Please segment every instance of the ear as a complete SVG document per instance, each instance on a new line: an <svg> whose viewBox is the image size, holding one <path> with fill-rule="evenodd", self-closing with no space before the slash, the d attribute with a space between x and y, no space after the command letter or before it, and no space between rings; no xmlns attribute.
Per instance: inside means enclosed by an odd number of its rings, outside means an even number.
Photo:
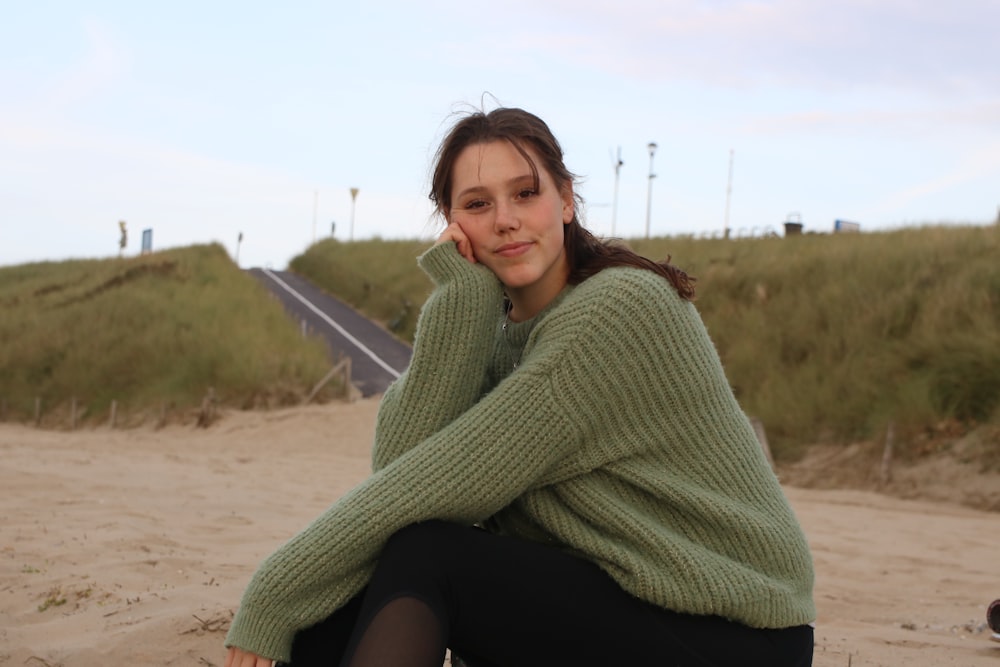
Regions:
<svg viewBox="0 0 1000 667"><path fill-rule="evenodd" d="M561 196L563 202L562 215L564 224L569 224L571 223L575 213L575 202L572 185L567 185L564 189Z"/></svg>

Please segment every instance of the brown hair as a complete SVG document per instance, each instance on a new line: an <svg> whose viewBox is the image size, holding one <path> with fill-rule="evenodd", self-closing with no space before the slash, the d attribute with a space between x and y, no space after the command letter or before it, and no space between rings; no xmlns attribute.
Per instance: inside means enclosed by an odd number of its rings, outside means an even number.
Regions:
<svg viewBox="0 0 1000 667"><path fill-rule="evenodd" d="M467 146L506 140L527 160L537 184L538 166L524 148L529 145L542 162L541 167L549 173L560 190L572 185L577 178L565 167L561 146L544 121L529 112L516 108L498 108L488 112L473 112L460 119L452 128L438 149L429 196L438 213L447 218L449 212L452 192L452 174L457 157ZM630 266L650 270L662 276L672 284L683 299L694 300L694 279L669 263L669 257L662 262L655 262L639 255L619 242L598 239L580 223L578 212L583 200L575 194L574 214L570 223L565 226L564 244L570 269L568 280L569 284L577 284L606 268L616 266Z"/></svg>

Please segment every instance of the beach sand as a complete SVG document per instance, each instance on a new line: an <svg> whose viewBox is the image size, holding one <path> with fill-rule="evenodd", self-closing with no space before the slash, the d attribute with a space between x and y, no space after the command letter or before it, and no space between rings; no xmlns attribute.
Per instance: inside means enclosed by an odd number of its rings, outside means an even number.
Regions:
<svg viewBox="0 0 1000 667"><path fill-rule="evenodd" d="M262 412L228 412L209 429L175 425L160 429L48 431L21 425L0 425L0 665L46 667L103 667L123 665L221 666L224 660L223 638L246 581L260 560L301 528L367 473L377 399ZM978 511L947 502L903 500L869 492L785 488L812 544L817 573L816 667L906 666L1000 667L1000 643L990 641L984 618L988 602L1000 596L997 551L1000 540L1000 513Z"/></svg>

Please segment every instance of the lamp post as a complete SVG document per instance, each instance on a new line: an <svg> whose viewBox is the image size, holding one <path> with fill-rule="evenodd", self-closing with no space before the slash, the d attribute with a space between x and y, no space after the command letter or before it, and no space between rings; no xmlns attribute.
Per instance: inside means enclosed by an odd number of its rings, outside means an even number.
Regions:
<svg viewBox="0 0 1000 667"><path fill-rule="evenodd" d="M357 187L350 188L350 193L352 198L352 202L350 222L350 233L349 240L353 241L354 226L355 214L355 208L356 198L358 194L359 190Z"/></svg>
<svg viewBox="0 0 1000 667"><path fill-rule="evenodd" d="M611 223L611 236L614 237L615 235L616 215L617 211L619 187L620 175L620 170L624 163L621 158L621 148L619 145L617 154L617 158L614 162L615 172L614 195L613 197Z"/></svg>
<svg viewBox="0 0 1000 667"><path fill-rule="evenodd" d="M318 189L314 193L313 223L312 230L312 241L315 245L316 239L317 212L318 206Z"/></svg>
<svg viewBox="0 0 1000 667"><path fill-rule="evenodd" d="M648 149L650 157L650 161L648 181L647 206L645 238L650 238L651 204L652 185L655 175L653 172L653 160L655 152L657 148L657 144L651 141L648 145Z"/></svg>

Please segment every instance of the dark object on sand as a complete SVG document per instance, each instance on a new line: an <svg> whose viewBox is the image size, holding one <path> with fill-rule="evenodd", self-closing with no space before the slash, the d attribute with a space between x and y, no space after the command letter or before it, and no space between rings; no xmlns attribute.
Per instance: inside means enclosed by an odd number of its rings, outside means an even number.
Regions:
<svg viewBox="0 0 1000 667"><path fill-rule="evenodd" d="M1000 642L1000 599L994 601L988 606L987 617L987 622L993 633L992 639Z"/></svg>

